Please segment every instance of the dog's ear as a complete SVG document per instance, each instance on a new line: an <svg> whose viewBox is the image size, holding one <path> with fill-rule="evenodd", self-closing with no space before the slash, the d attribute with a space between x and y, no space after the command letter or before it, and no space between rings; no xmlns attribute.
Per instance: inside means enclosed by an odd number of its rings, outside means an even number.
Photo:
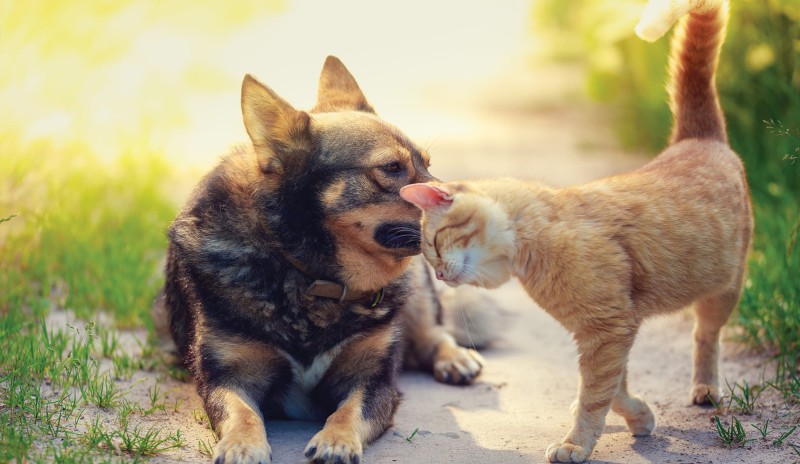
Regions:
<svg viewBox="0 0 800 464"><path fill-rule="evenodd" d="M328 112L352 110L371 113L375 113L374 109L367 101L354 78L340 60L333 56L328 56L324 64L320 77L317 103L312 112Z"/></svg>
<svg viewBox="0 0 800 464"><path fill-rule="evenodd" d="M300 163L313 148L309 128L309 114L296 110L267 86L259 82L248 74L244 79L242 86L241 104L245 128L255 148L262 171L268 175L281 176L284 172L285 168Z"/></svg>

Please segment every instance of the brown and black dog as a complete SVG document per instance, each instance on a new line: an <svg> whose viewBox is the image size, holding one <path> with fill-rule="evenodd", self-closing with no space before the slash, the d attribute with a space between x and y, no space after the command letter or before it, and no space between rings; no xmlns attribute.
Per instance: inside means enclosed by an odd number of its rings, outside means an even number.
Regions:
<svg viewBox="0 0 800 464"><path fill-rule="evenodd" d="M352 76L336 57L328 57L321 74L317 105L309 112L299 111L249 75L244 78L241 100L244 122L252 144L235 150L205 177L170 227L165 289L154 310L167 316L169 328L184 363L192 374L209 418L221 439L215 448L215 463L271 462L271 451L264 426L264 417L325 420L325 427L309 441L304 455L315 463L359 463L363 447L390 427L401 396L395 381L402 363L432 370L439 381L457 384L470 383L482 370L478 353L458 346L437 320L441 308L427 270L419 258L419 210L401 199L398 192L405 185L431 180L428 155L394 127L377 117Z"/></svg>

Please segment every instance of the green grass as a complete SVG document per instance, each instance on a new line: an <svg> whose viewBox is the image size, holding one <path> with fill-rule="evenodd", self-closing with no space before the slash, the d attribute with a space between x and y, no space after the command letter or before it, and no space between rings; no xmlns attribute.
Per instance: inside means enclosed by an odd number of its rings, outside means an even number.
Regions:
<svg viewBox="0 0 800 464"><path fill-rule="evenodd" d="M72 310L80 317L88 318L99 309L113 315L117 324L122 327L139 326L147 322L150 304L161 284L158 264L166 247L165 229L176 212L176 205L167 198L164 188L169 180L170 170L162 158L150 154L122 156L112 163L104 163L75 146L59 150L46 145L23 147L15 145L11 136L0 136L0 153L4 160L0 167L0 216L17 215L0 226L0 267L5 270L0 276L0 313L23 310L30 311L42 301L50 301Z"/></svg>
<svg viewBox="0 0 800 464"><path fill-rule="evenodd" d="M167 409L158 384L151 386L149 404L141 405L127 401L117 381L146 366L153 350L146 342L141 347L144 355L133 357L122 349L117 327L148 327L150 304L160 286L159 263L166 247L164 231L177 209L162 188L170 179L169 167L155 155L124 156L111 163L102 162L75 146L60 150L46 145L18 146L10 135L0 137L0 254L0 338L5 342L0 353L0 461L67 462L113 462L134 460L185 445L179 431L163 432L143 424L141 418ZM64 329L50 329L44 320L53 308L67 308L87 323ZM112 318L115 328L97 323L99 311Z"/></svg>
<svg viewBox="0 0 800 464"><path fill-rule="evenodd" d="M737 446L743 446L753 439L747 439L746 432L740 421L734 416L733 416L729 425L724 425L719 417L714 415L713 420L717 431L723 446L730 448Z"/></svg>

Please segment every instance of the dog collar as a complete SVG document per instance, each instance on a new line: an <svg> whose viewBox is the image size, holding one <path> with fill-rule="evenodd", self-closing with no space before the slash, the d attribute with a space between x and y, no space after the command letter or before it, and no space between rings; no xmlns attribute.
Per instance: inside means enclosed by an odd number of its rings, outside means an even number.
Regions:
<svg viewBox="0 0 800 464"><path fill-rule="evenodd" d="M370 308L375 308L381 303L384 297L384 287L374 292L370 291L357 291L348 289L346 285L331 281L317 279L308 288L305 293L310 296L330 298L338 300L338 302L365 300L365 304ZM306 267L292 256L284 252L282 253L289 263L298 270L307 275L313 277Z"/></svg>
<svg viewBox="0 0 800 464"><path fill-rule="evenodd" d="M367 291L356 291L348 289L346 285L324 280L316 280L310 285L306 291L306 295L336 299L340 303L347 301L368 300L367 306L371 308L375 308L382 302L384 295L384 289L382 288L375 292Z"/></svg>

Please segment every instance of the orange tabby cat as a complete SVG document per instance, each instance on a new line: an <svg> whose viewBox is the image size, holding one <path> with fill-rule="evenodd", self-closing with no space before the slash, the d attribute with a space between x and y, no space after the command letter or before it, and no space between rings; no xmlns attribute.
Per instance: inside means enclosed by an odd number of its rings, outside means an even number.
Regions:
<svg viewBox="0 0 800 464"><path fill-rule="evenodd" d="M573 408L574 424L562 442L551 445L545 454L550 461L581 462L588 458L602 432L609 408L623 416L633 435L648 435L655 427L654 415L645 402L627 391L626 360L639 326L646 317L678 310L694 302L696 318L691 401L700 404L719 400L718 349L720 331L740 297L752 227L751 209L742 162L728 146L725 125L716 94L714 76L727 20L728 2L721 0L675 0L649 8L636 31L647 38L656 39L677 19L689 12L673 40L670 94L675 121L670 147L648 164L636 171L561 190L512 179L406 185L400 195L424 210L422 252L436 270L437 277L452 286L467 284L493 288L516 276L536 302L574 334L579 353L580 391Z"/></svg>

